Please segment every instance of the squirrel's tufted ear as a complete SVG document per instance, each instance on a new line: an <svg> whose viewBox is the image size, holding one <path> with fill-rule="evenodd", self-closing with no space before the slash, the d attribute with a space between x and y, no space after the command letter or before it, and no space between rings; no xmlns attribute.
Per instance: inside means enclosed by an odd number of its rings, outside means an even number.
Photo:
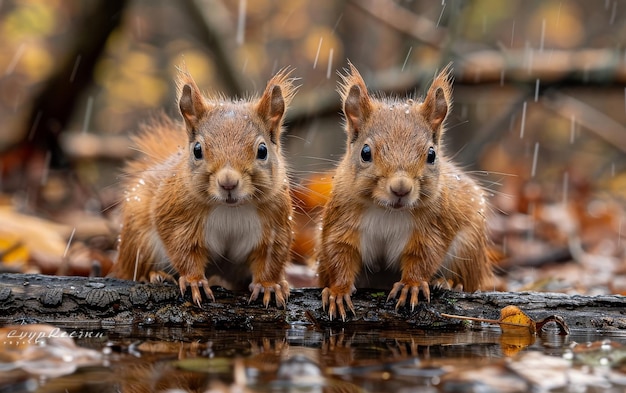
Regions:
<svg viewBox="0 0 626 393"><path fill-rule="evenodd" d="M282 128L282 122L285 112L295 93L296 88L293 83L294 79L289 77L292 71L290 68L284 68L269 80L266 88L263 94L257 103L256 110L261 119L265 124L269 133L270 141L275 144L279 144L279 139Z"/></svg>
<svg viewBox="0 0 626 393"><path fill-rule="evenodd" d="M438 144L442 134L442 125L451 107L451 64L448 64L437 76L429 89L425 99L420 108L421 113L429 124L433 133L433 141Z"/></svg>
<svg viewBox="0 0 626 393"><path fill-rule="evenodd" d="M194 138L199 121L206 113L208 107L205 100L192 77L186 69L179 69L179 76L177 81L179 92L179 107L187 128L187 130L190 140Z"/></svg>
<svg viewBox="0 0 626 393"><path fill-rule="evenodd" d="M350 71L345 75L341 75L342 81L338 89L343 101L343 109L346 120L346 129L350 143L354 142L358 137L363 127L363 125L369 117L372 109L372 105L371 100L368 94L366 85L356 67L349 62Z"/></svg>

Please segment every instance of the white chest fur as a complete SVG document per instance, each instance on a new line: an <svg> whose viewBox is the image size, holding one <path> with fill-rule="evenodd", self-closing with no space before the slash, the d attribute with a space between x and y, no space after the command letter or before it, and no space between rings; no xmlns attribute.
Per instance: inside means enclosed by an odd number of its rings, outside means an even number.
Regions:
<svg viewBox="0 0 626 393"><path fill-rule="evenodd" d="M250 252L254 249L261 239L262 230L261 223L256 207L249 205L244 205L236 207L219 206L212 210L206 221L205 233L206 243L213 256L225 258L235 263L241 263L245 262Z"/></svg>
<svg viewBox="0 0 626 393"><path fill-rule="evenodd" d="M414 224L409 212L405 211L392 211L375 206L371 206L365 212L360 226L361 234L360 240L361 244L362 259L364 264L369 270L374 272L379 270L382 266L389 268L399 268L400 257L412 232Z"/></svg>

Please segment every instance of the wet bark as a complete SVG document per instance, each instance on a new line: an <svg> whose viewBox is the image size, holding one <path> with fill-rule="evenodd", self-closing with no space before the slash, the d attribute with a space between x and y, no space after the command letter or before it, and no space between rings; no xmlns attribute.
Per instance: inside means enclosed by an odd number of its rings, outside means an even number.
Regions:
<svg viewBox="0 0 626 393"><path fill-rule="evenodd" d="M424 300L411 312L406 306L395 311L395 302L386 302L387 292L362 289L352 296L357 316L349 315L347 322L335 320L331 322L321 307L320 289L315 288L293 289L286 310L276 308L273 301L267 309L257 300L248 304L249 293L228 291L221 288L212 288L217 301L205 300L201 308L191 303L189 290L183 298L176 286L171 284L148 284L109 278L68 277L18 274L0 274L0 324L31 323L48 323L67 328L113 329L123 326L188 326L238 330L299 325L322 328L348 325L352 328L375 329L464 329L468 323L443 317L439 313L494 319L499 317L500 309L508 305L517 305L536 321L555 314L561 316L571 329L589 329L610 331L626 329L626 296L589 296L548 293L516 293L502 292L462 293L434 289L429 303Z"/></svg>

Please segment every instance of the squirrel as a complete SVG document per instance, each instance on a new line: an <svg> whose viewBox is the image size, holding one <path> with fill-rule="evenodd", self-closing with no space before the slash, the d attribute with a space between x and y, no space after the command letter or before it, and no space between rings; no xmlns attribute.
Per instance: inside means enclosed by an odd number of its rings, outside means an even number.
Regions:
<svg viewBox="0 0 626 393"><path fill-rule="evenodd" d="M330 198L324 209L318 254L318 278L322 293L322 304L332 321L338 311L345 322L346 306L356 315L351 299L356 287L391 288L387 301L397 298L396 309L405 305L409 293L411 310L417 306L419 291L430 301L429 281L435 284L471 291L477 290L487 284L493 275L487 252L486 202L483 189L444 154L441 141L446 117L451 108L451 65L447 66L437 75L422 102L370 95L363 79L354 65L349 64L350 69L343 74L338 90L342 99L347 141L345 154L336 169Z"/></svg>
<svg viewBox="0 0 626 393"><path fill-rule="evenodd" d="M177 83L179 100L178 105L185 125L163 115L145 126L133 140L141 156L127 164L118 259L112 274L119 278L156 282L177 277L182 295L190 286L193 301L201 307L201 286L208 299L215 300L209 279L218 279L217 283L232 289L242 289L249 285L251 302L263 291L263 304L267 307L274 292L277 306L286 307L290 287L284 277L284 269L289 258L292 239L292 204L285 164L281 149L284 114L296 90L289 69L283 69L270 79L262 96L257 99L230 100L223 96L204 97L188 71L179 68Z"/></svg>

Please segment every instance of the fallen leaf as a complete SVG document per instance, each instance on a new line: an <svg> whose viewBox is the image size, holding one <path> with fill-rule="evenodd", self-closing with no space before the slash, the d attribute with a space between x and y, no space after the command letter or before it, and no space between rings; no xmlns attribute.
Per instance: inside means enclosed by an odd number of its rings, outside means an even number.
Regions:
<svg viewBox="0 0 626 393"><path fill-rule="evenodd" d="M513 334L532 335L536 334L536 322L531 318L518 307L510 305L502 309L500 313L499 325L503 333L508 334Z"/></svg>
<svg viewBox="0 0 626 393"><path fill-rule="evenodd" d="M68 237L71 231L69 227L57 224L47 220L17 212L12 208L8 206L0 206L0 221L3 225L0 229L0 238L4 238L13 237L23 244L29 252L30 258L36 261L43 271L48 272L55 272L61 262L65 250Z"/></svg>

